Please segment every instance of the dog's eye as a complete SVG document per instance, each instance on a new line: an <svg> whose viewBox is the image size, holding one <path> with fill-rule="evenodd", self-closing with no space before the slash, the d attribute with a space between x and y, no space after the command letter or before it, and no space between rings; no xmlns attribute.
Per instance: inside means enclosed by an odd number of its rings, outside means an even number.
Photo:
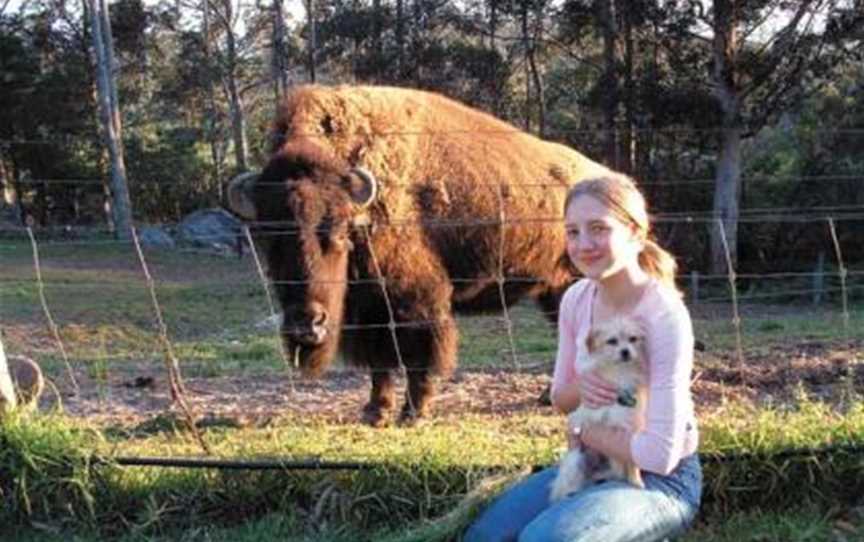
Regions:
<svg viewBox="0 0 864 542"><path fill-rule="evenodd" d="M606 343L611 346L616 346L618 343L618 339L613 337L607 340Z"/></svg>
<svg viewBox="0 0 864 542"><path fill-rule="evenodd" d="M639 341L639 337L637 336L632 336L629 338L629 342L631 343L635 343Z"/></svg>

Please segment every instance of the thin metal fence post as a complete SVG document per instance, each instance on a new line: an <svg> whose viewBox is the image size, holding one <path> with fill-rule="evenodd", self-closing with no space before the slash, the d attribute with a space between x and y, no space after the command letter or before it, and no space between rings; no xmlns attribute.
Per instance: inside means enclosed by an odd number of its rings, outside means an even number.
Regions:
<svg viewBox="0 0 864 542"><path fill-rule="evenodd" d="M379 285L382 291L389 319L388 326L393 342L396 355L399 366L406 381L406 387L410 386L408 371L403 358L399 344L396 328L395 314L387 288L386 280L382 273L373 245L371 234L369 227L364 227L363 231L366 238L371 260L377 279ZM406 395L409 407L413 412L417 412L416 405L413 404L413 400L410 391L404 395Z"/></svg>
<svg viewBox="0 0 864 542"><path fill-rule="evenodd" d="M267 278L260 260L258 256L255 244L248 226L244 224L242 228L245 237L249 245L258 276L262 284L266 296L271 318L277 317L277 313L272 295ZM277 328L277 346L284 365L287 370L290 389L292 393L296 393L293 373L296 368L289 360L282 343L281 336L281 330Z"/></svg>
<svg viewBox="0 0 864 542"><path fill-rule="evenodd" d="M54 320L47 302L41 270L41 265L38 247L32 228L28 226L26 229L31 242L38 292L42 308L48 322L49 326L61 355L69 377L76 395L80 392L80 389L69 360L68 354L60 335L59 329Z"/></svg>
<svg viewBox="0 0 864 542"><path fill-rule="evenodd" d="M717 218L716 223L719 230L722 243L727 264L728 278L732 301L733 315L732 322L735 330L736 344L736 352L738 364L739 374L743 382L744 371L742 338L741 333L741 320L739 312L736 279L736 274L732 262L728 243L725 232L724 224L722 218Z"/></svg>
<svg viewBox="0 0 864 542"><path fill-rule="evenodd" d="M512 323L506 300L505 287L504 264L504 257L506 237L506 216L503 189L500 183L496 185L499 204L499 251L497 281L507 336L513 364L516 370L520 372L520 365L517 354Z"/></svg>
<svg viewBox="0 0 864 542"><path fill-rule="evenodd" d="M167 369L171 394L173 400L182 410L189 429L193 434L205 453L211 453L209 446L198 430L194 416L185 398L185 390L180 371L179 362L169 338L167 329L155 289L155 282L150 273L140 245L137 227L131 226L132 239L142 268L152 301L157 322L160 342L163 348L163 358Z"/></svg>
<svg viewBox="0 0 864 542"><path fill-rule="evenodd" d="M848 305L848 294L846 281L848 273L845 266L833 217L828 217L828 223L830 232L832 239L838 266L838 273L841 283L842 313L843 324L845 332L849 333L850 315Z"/></svg>

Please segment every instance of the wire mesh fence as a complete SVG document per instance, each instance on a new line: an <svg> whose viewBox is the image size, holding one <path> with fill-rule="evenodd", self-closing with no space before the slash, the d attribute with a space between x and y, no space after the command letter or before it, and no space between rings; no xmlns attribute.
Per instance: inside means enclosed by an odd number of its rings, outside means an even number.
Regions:
<svg viewBox="0 0 864 542"><path fill-rule="evenodd" d="M195 397L225 394L223 406L243 410L245 401L263 408L254 395L265 387L266 416L321 393L325 401L346 392L352 409L359 411L365 396L366 376L338 362L322 380L303 379L280 343L279 306L271 291L280 281L270 281L255 249L238 259L235 254L141 248L137 235L128 243L101 237L73 240L39 239L39 232L23 227L16 236L7 236L0 245L4 265L0 277L0 312L8 351L32 356L43 363L68 411L84 416L136 408L127 396L141 390L162 389L143 412L152 414L180 406L191 426L211 409ZM819 393L861 388L864 372L860 371L861 301L864 296L864 266L846 259L837 233L848 224L842 215L809 218L811 223L823 225L825 238L814 253L812 245L794 259L796 271L783 270L784 261L760 273L738 273L728 259L728 273L683 272L678 281L694 317L696 337L707 352L697 355L696 380L733 390L733 381L758 393L761 385L790 392L802 381L817 378ZM527 302L520 302L487 315L456 316L461 335L458 376L438 400L442 408L467 374L493 374L530 396L547 382L556 351L556 334L547 312ZM845 373L817 375L819 368L800 366L800 379L795 376L796 347L822 345L816 356L830 357L832 348L850 352ZM437 322L400 320L391 304L386 277L346 280L348 286L378 284L388 304L387 321L349 326L385 329L398 344L399 331ZM531 279L510 276L501 268L490 277L453 277L454 282L493 281L503 301L508 284ZM720 227L717 219L691 221L692 228ZM318 402L315 408L340 410L344 417L347 406ZM778 382L762 382L768 366L775 367ZM775 345L777 359L766 361L762 346ZM403 380L409 370L395 346ZM247 393L229 389L233 378L233 386L251 385ZM459 228L477 226L468 222L437 226ZM560 220L532 226L562 228ZM252 237L245 228L240 234L254 247ZM221 388L208 388L208 379L225 385ZM770 214L765 220L789 225Z"/></svg>
<svg viewBox="0 0 864 542"><path fill-rule="evenodd" d="M400 395L414 367L402 358L409 332L442 324L436 317L404 318L396 305L392 278L381 270L382 255L370 244L371 276L310 279L322 288L369 288L381 293L384 317L355 319L340 326L343 332L376 330L389 336L398 366L387 369L356 369L341 354L321 379L308 378L299 371L297 353L282 347L280 289L310 286L310 280L270 276L265 256L268 246L295 238L304 224L288 221L237 224L229 234L198 235L195 242L160 249L143 238L143 224L128 241L115 239L111 228L98 223L66 225L54 218L41 227L4 225L0 233L0 322L7 350L39 359L57 389L43 400L79 417L132 426L175 410L196 436L201 451L208 452L207 438L194 430L221 416L265 420L284 414L322 416L340 423L359 421L375 372L395 372ZM843 196L862 183L855 174L793 175L743 174L743 184L761 189L778 184L835 191L834 197L813 201L791 198L765 207L770 198L745 198L736 220L738 237L733 247L725 237L724 220L711 207L703 157L682 155L678 167L653 168L639 184L652 204L655 236L677 256L681 271L677 281L693 317L698 346L693 391L699 409L708 410L725 400L794 402L800 387L828 402L860 391L864 378L861 361L864 288L864 204ZM554 311L513 294L538 284L538 278L511 273L502 255L514 231L564 228L558 209L537 210L536 214L511 213L501 182L494 179L471 187L497 203L497 216L434 220L403 215L373 224L376 231L391 229L409 236L419 231L489 232L495 264L471 276L446 276L456 289L489 289L496 309L482 314L455 314L459 332L458 371L440 384L431 414L446 421L462 415L525 411L554 414L540 402L548 384L557 349ZM61 198L89 191L104 199L104 179L77 175L72 178L18 178L15 185L31 208L39 198ZM167 201L176 196L165 176L151 177L145 168L130 172L138 181L138 199L155 193ZM523 192L562 199L566 186L525 179L517 185ZM719 232L724 240L724 266L711 272L705 265L712 235ZM555 135L569 142L596 143L597 130L572 130ZM655 134L671 145L661 151L673 155L686 131ZM393 131L375 137L439 138L449 134ZM158 228L179 239L182 222L159 223ZM387 190L408 193L413 184L389 179ZM0 146L38 146L57 142L8 140ZM355 235L371 237L372 230L359 228Z"/></svg>

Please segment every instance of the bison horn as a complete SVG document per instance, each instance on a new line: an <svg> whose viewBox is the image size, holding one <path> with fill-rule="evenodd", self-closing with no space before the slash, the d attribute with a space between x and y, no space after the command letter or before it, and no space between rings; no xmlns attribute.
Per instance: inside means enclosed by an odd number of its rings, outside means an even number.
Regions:
<svg viewBox="0 0 864 542"><path fill-rule="evenodd" d="M251 184L256 181L259 175L257 173L247 172L239 175L235 177L230 181L227 192L228 206L230 210L242 218L253 221L257 218L257 212L254 203L250 196L250 192Z"/></svg>
<svg viewBox="0 0 864 542"><path fill-rule="evenodd" d="M360 167L353 167L348 175L347 182L347 189L354 203L364 208L374 201L377 195L377 181L372 173L365 169Z"/></svg>

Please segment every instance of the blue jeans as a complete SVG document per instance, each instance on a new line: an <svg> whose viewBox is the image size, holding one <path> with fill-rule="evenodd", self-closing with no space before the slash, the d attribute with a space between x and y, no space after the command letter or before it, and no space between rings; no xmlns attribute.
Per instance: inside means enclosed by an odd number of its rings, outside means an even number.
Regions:
<svg viewBox="0 0 864 542"><path fill-rule="evenodd" d="M557 474L557 467L552 467L532 475L509 488L492 503L466 532L462 542L502 542L506 541L535 542L639 542L660 541L683 532L690 524L697 513L701 499L702 477L701 465L697 453L682 459L671 475L663 476L643 471L644 490L619 481L602 482L575 493L555 503L550 503L548 497L550 484Z"/></svg>

